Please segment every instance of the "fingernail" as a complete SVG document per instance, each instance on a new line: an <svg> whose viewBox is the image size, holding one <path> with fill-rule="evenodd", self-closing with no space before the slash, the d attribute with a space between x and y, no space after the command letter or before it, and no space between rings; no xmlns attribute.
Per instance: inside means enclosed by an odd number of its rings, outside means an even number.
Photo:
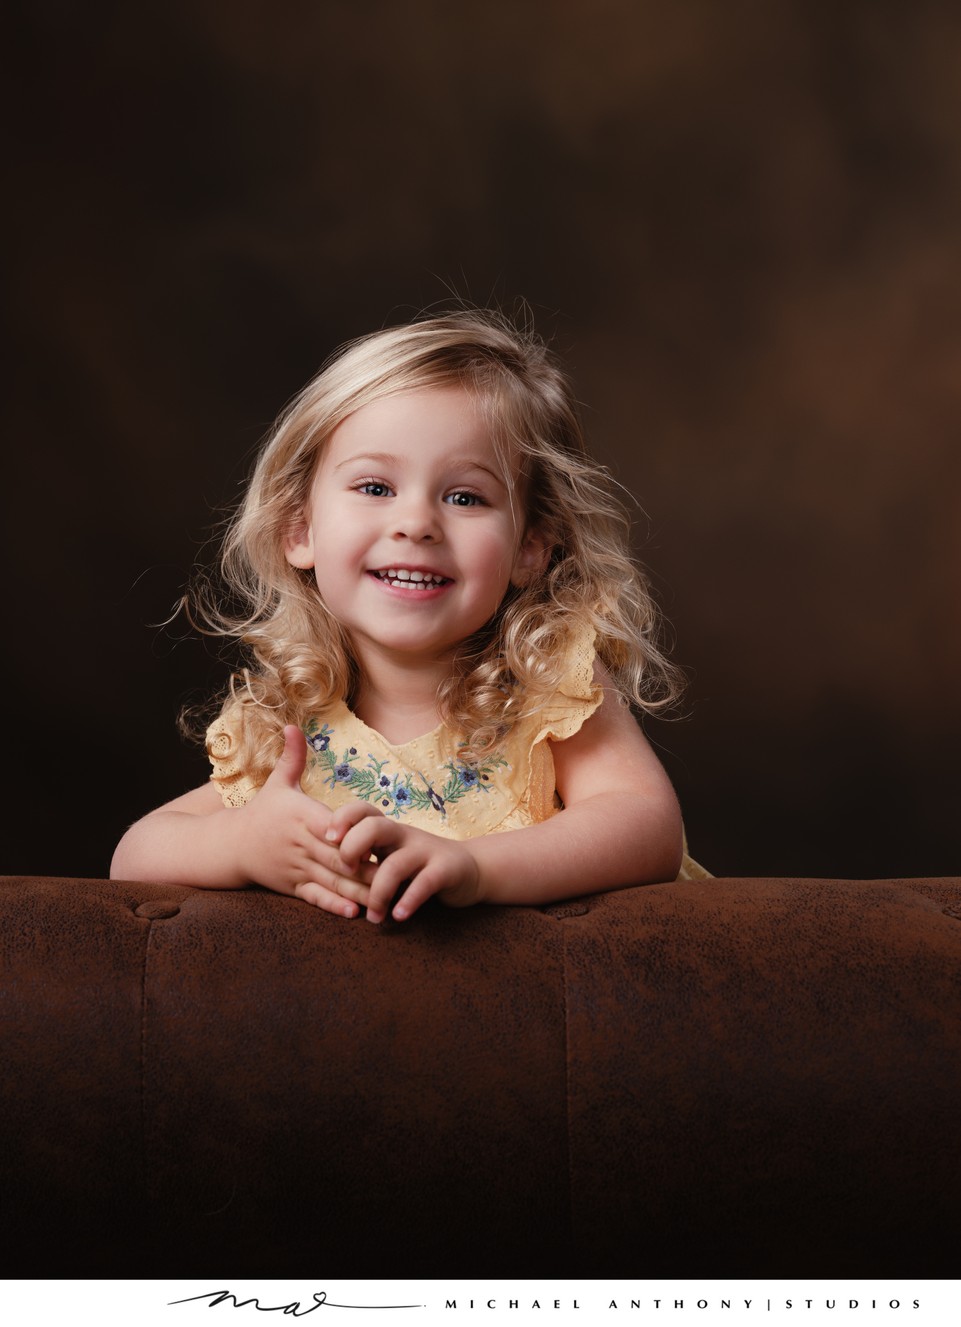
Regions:
<svg viewBox="0 0 961 1327"><path fill-rule="evenodd" d="M331 842L336 841L337 835L336 830L331 828L326 831L325 835L325 839Z"/></svg>

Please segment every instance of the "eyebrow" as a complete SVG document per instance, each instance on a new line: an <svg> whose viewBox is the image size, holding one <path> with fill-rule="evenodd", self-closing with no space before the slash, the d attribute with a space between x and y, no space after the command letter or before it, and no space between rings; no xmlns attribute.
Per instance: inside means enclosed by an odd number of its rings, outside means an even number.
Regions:
<svg viewBox="0 0 961 1327"><path fill-rule="evenodd" d="M349 457L337 464L333 469L334 474L348 467L362 467L362 463L369 463L404 466L406 458L394 454L382 452L369 452ZM454 456L447 461L448 467L454 471L460 468L478 471L490 477L507 490L511 487L501 474L471 458Z"/></svg>
<svg viewBox="0 0 961 1327"><path fill-rule="evenodd" d="M345 468L356 465L362 462L391 463L397 463L399 458L391 454L380 452L373 452L350 456L336 465L332 472L336 473Z"/></svg>

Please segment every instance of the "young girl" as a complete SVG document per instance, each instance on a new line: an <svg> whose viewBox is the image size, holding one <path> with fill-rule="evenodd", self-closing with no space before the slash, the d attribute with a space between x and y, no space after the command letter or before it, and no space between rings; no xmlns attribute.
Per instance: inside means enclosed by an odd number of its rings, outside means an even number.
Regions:
<svg viewBox="0 0 961 1327"><path fill-rule="evenodd" d="M212 780L147 815L128 830L114 853L111 876L227 889L257 883L345 917L405 920L432 895L456 907L479 902L533 904L636 884L706 875L685 855L680 810L668 779L631 712L658 709L676 696L677 674L656 647L654 605L628 550L628 522L605 471L586 455L570 387L541 341L494 315L462 311L373 334L345 347L285 410L259 457L245 500L227 532L221 562L231 608L220 607L208 588L194 603L209 630L242 642L251 666L233 677L228 699L206 734Z"/></svg>

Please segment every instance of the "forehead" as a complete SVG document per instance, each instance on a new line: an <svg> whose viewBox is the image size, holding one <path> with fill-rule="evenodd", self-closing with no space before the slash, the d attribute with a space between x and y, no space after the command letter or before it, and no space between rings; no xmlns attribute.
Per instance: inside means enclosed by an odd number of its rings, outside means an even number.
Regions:
<svg viewBox="0 0 961 1327"><path fill-rule="evenodd" d="M379 398L358 408L335 428L326 446L321 465L327 470L355 456L372 452L396 457L399 461L418 458L475 460L499 472L512 470L504 449L493 437L488 415L483 403L465 388L454 385L411 389Z"/></svg>

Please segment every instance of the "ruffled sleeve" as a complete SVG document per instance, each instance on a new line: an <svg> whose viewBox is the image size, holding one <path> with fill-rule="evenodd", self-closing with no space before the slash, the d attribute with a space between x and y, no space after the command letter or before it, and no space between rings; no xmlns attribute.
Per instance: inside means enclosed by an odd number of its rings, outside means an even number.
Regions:
<svg viewBox="0 0 961 1327"><path fill-rule="evenodd" d="M242 709L238 704L228 704L217 719L209 727L206 734L206 748L212 767L210 779L217 786L226 807L239 807L245 805L257 790L258 786L251 778L241 763L239 756L243 724Z"/></svg>
<svg viewBox="0 0 961 1327"><path fill-rule="evenodd" d="M562 741L574 735L595 712L603 701L603 688L594 681L595 635L592 629L586 627L581 629L570 648L567 663L556 691L510 734L505 752L518 777L516 783L519 799L513 811L493 828L505 830L538 823L551 817L561 806L556 794L554 762L549 743Z"/></svg>
<svg viewBox="0 0 961 1327"><path fill-rule="evenodd" d="M545 704L539 707L531 716L530 740L534 743L546 740L561 741L573 736L603 702L603 688L594 682L595 636L593 629L582 628L571 647L566 668L557 689Z"/></svg>

